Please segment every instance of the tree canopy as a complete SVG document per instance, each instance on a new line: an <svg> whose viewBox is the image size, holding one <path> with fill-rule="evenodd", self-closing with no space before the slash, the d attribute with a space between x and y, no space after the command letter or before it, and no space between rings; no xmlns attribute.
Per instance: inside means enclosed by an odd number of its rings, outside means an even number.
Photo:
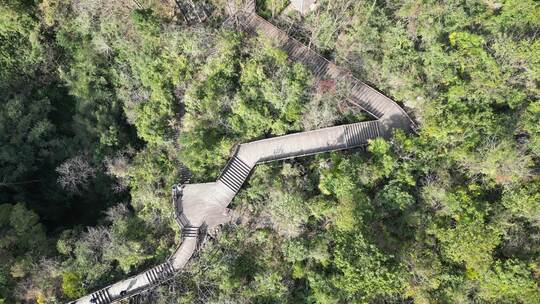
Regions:
<svg viewBox="0 0 540 304"><path fill-rule="evenodd" d="M419 125L417 133L406 134L396 129L390 138L372 140L366 148L258 165L232 204L233 220L212 233L180 276L138 298L146 303L540 303L540 88L540 3L530 0L478 1L378 1L322 0L304 16L287 7L290 1L257 1L257 12L298 40L342 66L404 106ZM181 237L170 204L170 188L177 183L214 181L237 143L372 118L346 101L346 83L318 82L304 64L291 61L279 44L261 33L252 36L234 27L223 27L225 1L192 1L210 16L204 23L188 24L174 1L127 1L59 0L27 1L0 0L0 303L64 303L162 262L171 254Z"/></svg>

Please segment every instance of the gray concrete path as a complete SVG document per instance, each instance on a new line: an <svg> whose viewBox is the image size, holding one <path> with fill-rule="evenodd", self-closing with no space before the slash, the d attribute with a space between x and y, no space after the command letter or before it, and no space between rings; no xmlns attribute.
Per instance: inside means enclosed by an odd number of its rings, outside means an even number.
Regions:
<svg viewBox="0 0 540 304"><path fill-rule="evenodd" d="M349 81L352 87L348 99L372 115L378 120L350 124L297 133L240 144L235 149L231 158L215 182L198 184L186 184L173 187L173 201L176 220L182 228L182 242L173 255L165 262L139 274L106 287L70 303L85 304L102 304L111 303L137 294L171 278L185 266L197 248L200 233L230 220L228 206L247 179L256 164L364 146L371 139L379 137L389 138L392 129L399 128L409 132L414 125L404 110L389 98L351 76L349 72L343 70L293 39L254 13L254 6L250 5L248 10L230 9L238 15L247 32L270 35L283 43L283 47L292 60L297 60L307 65L318 79L333 79L337 81Z"/></svg>

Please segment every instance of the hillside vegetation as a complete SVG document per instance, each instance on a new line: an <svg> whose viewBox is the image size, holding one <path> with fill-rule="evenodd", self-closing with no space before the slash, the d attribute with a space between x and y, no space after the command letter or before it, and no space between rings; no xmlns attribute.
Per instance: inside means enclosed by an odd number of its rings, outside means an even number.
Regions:
<svg viewBox="0 0 540 304"><path fill-rule="evenodd" d="M170 283L138 298L146 303L540 303L540 3L534 0L434 1L320 0L316 9L304 17L294 12L280 14L287 1L258 1L260 14L403 105L419 125L418 134L406 135L397 130L390 140L374 139L365 150L338 152L258 166L233 203L234 221L211 234L185 271ZM165 260L179 243L179 228L173 218L170 190L175 183L214 181L237 143L371 118L343 100L347 84L338 84L334 90L317 85L307 67L290 61L274 41L223 27L225 1L207 1L213 10L207 22L188 26L174 12L175 1L0 0L0 303L65 303Z"/></svg>

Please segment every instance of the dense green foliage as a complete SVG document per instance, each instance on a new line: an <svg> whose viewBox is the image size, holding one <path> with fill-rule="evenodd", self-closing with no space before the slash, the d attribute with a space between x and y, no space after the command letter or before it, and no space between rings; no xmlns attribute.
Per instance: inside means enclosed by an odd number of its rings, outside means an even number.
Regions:
<svg viewBox="0 0 540 304"><path fill-rule="evenodd" d="M210 237L184 272L171 283L175 288L160 288L140 299L152 303L540 303L540 41L540 5L533 0L477 1L368 1L324 0L307 16L280 14L288 1L257 1L259 13L288 29L292 35L346 67L408 107L420 126L418 134L405 135L398 130L390 140L374 139L366 150L337 152L291 161L259 165L233 203L235 220ZM173 4L166 1L107 2L54 0L30 1L0 0L0 293L0 303L63 303L164 260L176 245L180 230L172 218L169 190L174 183L213 181L236 143L363 119L367 117L343 100L342 84L316 87L309 71L299 63L292 63L274 41L221 28L223 1L211 1L216 9L207 23L189 26L172 18Z"/></svg>

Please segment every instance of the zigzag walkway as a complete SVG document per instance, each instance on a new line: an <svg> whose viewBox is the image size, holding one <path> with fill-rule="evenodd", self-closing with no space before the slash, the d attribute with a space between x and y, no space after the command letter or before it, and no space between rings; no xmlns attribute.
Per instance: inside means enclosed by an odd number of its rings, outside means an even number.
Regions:
<svg viewBox="0 0 540 304"><path fill-rule="evenodd" d="M182 242L176 251L166 262L134 276L106 287L72 302L79 304L108 304L132 296L159 284L173 277L175 272L180 271L189 260L197 248L200 231L225 223L231 219L227 207L248 178L250 173L256 164L332 151L354 148L366 145L370 139L389 136L391 128L399 128L410 131L413 124L405 112L395 103L385 96L354 78L348 73L287 36L272 25L253 13L249 13L242 16L246 31L261 32L272 36L282 42L291 59L300 61L307 65L318 79L328 78L337 80L345 78L353 83L353 88L349 98L378 119L373 121L362 122L297 133L240 144L235 149L231 158L215 182L196 184L187 184L173 187L173 201L176 220L182 228Z"/></svg>

